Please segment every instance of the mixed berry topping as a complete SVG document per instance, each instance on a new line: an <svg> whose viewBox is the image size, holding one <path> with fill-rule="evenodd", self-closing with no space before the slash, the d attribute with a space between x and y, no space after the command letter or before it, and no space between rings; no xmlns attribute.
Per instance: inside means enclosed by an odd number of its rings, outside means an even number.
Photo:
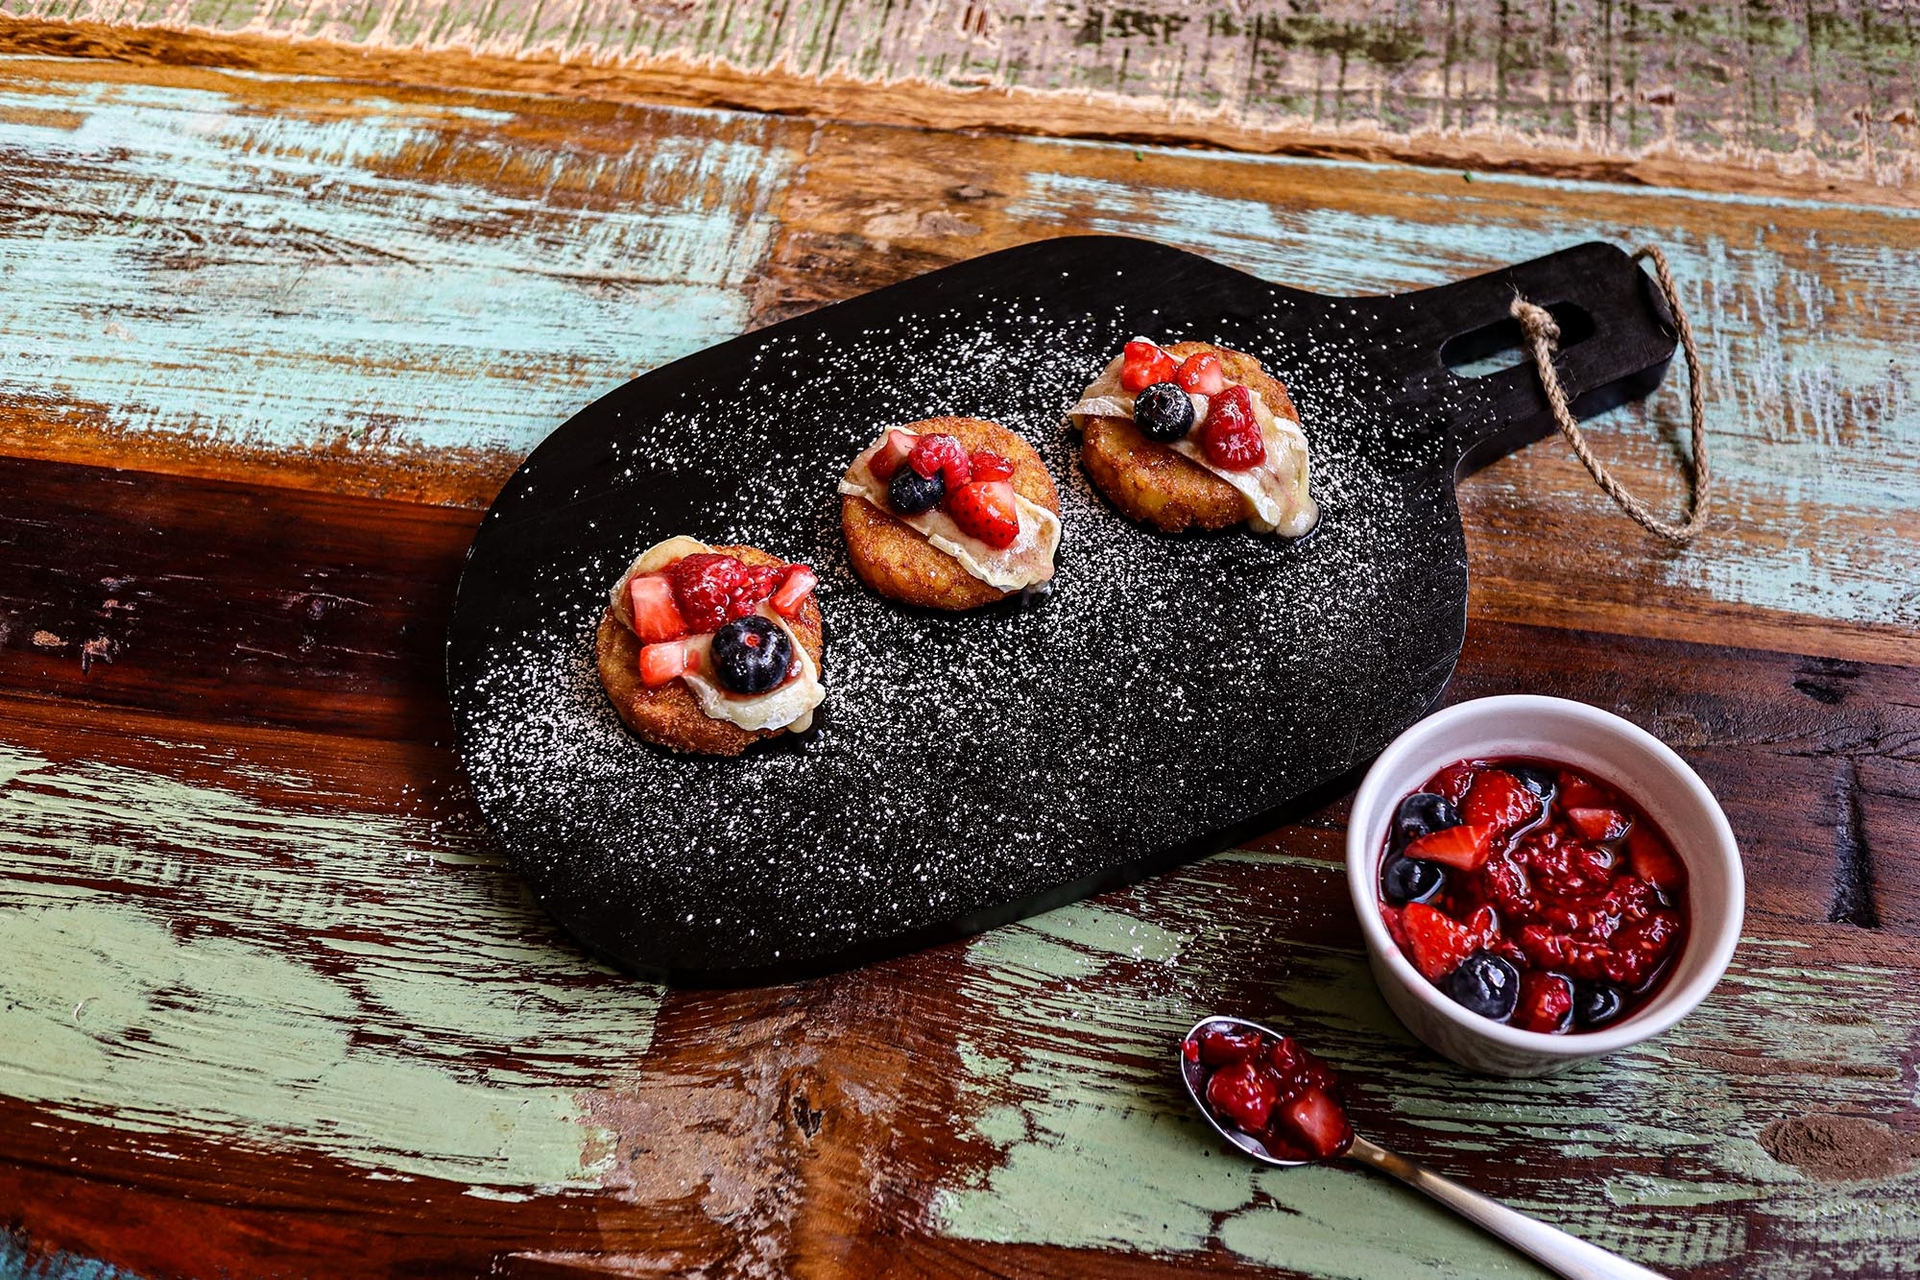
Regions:
<svg viewBox="0 0 1920 1280"><path fill-rule="evenodd" d="M773 591L784 571L780 568L749 566L733 556L715 553L696 553L677 560L667 571L676 603L689 631L697 634L716 630L730 620L752 613Z"/></svg>
<svg viewBox="0 0 1920 1280"><path fill-rule="evenodd" d="M1288 1036L1275 1037L1255 1028L1222 1020L1204 1024L1182 1044L1185 1059L1206 1071L1203 1101L1215 1118L1259 1140L1270 1155L1283 1160L1315 1160L1336 1157L1350 1146L1354 1135L1339 1100L1337 1077L1331 1068Z"/></svg>
<svg viewBox="0 0 1920 1280"><path fill-rule="evenodd" d="M1474 760L1449 765L1399 804L1379 873L1383 917L1399 948L1421 973L1463 1007L1494 1020L1551 1035L1612 1024L1647 1001L1671 968L1686 933L1686 870L1661 831L1625 795L1575 770L1527 760Z"/></svg>
<svg viewBox="0 0 1920 1280"><path fill-rule="evenodd" d="M1132 413L1135 427L1150 440L1168 444L1192 436L1209 464L1221 470L1242 471L1257 467L1266 461L1266 446L1248 386L1229 383L1218 355L1199 352L1180 361L1151 341L1141 338L1126 343L1122 359L1121 387L1135 396Z"/></svg>
<svg viewBox="0 0 1920 1280"><path fill-rule="evenodd" d="M943 476L938 471L923 477L909 465L902 467L894 473L888 485L888 503L898 514L917 515L936 508L946 495L947 489Z"/></svg>
<svg viewBox="0 0 1920 1280"><path fill-rule="evenodd" d="M717 630L713 638L710 654L716 678L723 687L741 695L756 695L770 691L786 679L795 660L793 644L786 632L764 616L753 614L732 620Z"/></svg>
<svg viewBox="0 0 1920 1280"><path fill-rule="evenodd" d="M1152 384L1138 394L1134 403L1134 422L1142 434L1155 441L1170 442L1183 438L1192 430L1196 416L1193 402L1187 392L1173 381Z"/></svg>
<svg viewBox="0 0 1920 1280"><path fill-rule="evenodd" d="M686 641L692 636L716 632L711 651L717 675L728 688L739 693L763 692L784 680L794 662L792 641L783 629L757 612L764 603L782 618L795 618L818 583L815 573L805 564L750 566L730 554L703 552L684 556L658 573L636 575L627 584L634 631L642 645L638 662L643 686L656 690L683 676L694 660ZM721 635L737 629L756 634L771 631L777 638L772 647L785 649L779 678L759 689L731 682L719 659Z"/></svg>
<svg viewBox="0 0 1920 1280"><path fill-rule="evenodd" d="M1120 383L1125 391L1137 394L1154 384L1173 380L1177 371L1177 362L1156 344L1146 339L1135 339L1125 343Z"/></svg>
<svg viewBox="0 0 1920 1280"><path fill-rule="evenodd" d="M1246 386L1235 384L1211 399L1201 438L1202 450L1210 463L1225 470L1246 470L1260 465L1266 458L1265 444L1251 401L1251 393Z"/></svg>
<svg viewBox="0 0 1920 1280"><path fill-rule="evenodd" d="M895 429L869 459L869 468L877 479L887 482L888 504L896 514L913 516L941 507L963 533L997 550L1008 549L1018 540L1020 525L1012 482L1013 464L1001 455L987 451L969 453L956 437L944 434L915 435Z"/></svg>

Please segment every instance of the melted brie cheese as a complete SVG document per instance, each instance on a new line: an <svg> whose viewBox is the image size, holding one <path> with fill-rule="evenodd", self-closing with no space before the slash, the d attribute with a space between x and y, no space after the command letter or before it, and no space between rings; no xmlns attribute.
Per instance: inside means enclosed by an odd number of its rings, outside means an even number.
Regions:
<svg viewBox="0 0 1920 1280"><path fill-rule="evenodd" d="M713 678L710 653L712 634L690 636L685 640L688 662L681 678L709 718L725 720L749 732L776 728L802 733L811 725L813 709L825 699L816 664L785 619L764 602L755 611L773 622L789 637L801 670L764 695L740 695L729 692ZM676 536L655 545L637 557L610 590L609 606L621 624L631 630L633 625L628 584L634 577L661 572L688 555L713 551L711 547L690 537Z"/></svg>
<svg viewBox="0 0 1920 1280"><path fill-rule="evenodd" d="M863 497L881 511L917 530L937 549L953 557L972 575L999 591L1010 592L1049 580L1054 574L1054 559L1060 536L1060 520L1054 512L1015 493L1019 532L1013 544L1001 550L963 532L946 512L937 507L918 515L903 515L890 508L887 484L872 473L870 461L887 439L884 434L854 459L838 486L840 494Z"/></svg>
<svg viewBox="0 0 1920 1280"><path fill-rule="evenodd" d="M1209 412L1209 397L1189 393L1195 408L1194 430L1168 447L1232 486L1246 498L1252 510L1249 522L1255 529L1294 538L1311 531L1318 519L1318 508L1310 493L1310 463L1307 438L1298 421L1275 414L1256 388L1247 388L1266 451L1265 459L1256 467L1235 471L1211 464L1196 437ZM1066 415L1073 419L1100 416L1132 418L1134 398L1119 382L1125 356L1116 356Z"/></svg>

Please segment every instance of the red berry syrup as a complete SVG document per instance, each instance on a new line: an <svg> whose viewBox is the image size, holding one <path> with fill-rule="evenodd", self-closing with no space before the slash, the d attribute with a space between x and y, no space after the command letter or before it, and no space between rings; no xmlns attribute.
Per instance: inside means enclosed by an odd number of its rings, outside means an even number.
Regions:
<svg viewBox="0 0 1920 1280"><path fill-rule="evenodd" d="M1244 1025L1221 1020L1202 1025L1182 1045L1184 1057L1206 1072L1201 1095L1209 1112L1218 1120L1259 1140L1270 1154L1281 1160L1309 1161L1333 1158L1350 1147L1354 1135L1340 1102L1337 1077L1325 1063L1286 1036L1276 1037Z"/></svg>
<svg viewBox="0 0 1920 1280"><path fill-rule="evenodd" d="M1577 1033L1614 1025L1648 1003L1672 971L1688 932L1687 875L1668 838L1629 796L1580 770L1538 759L1504 758L1450 763L1397 807L1380 867L1382 917L1403 954L1437 987L1474 1013L1521 1028L1549 1034Z"/></svg>

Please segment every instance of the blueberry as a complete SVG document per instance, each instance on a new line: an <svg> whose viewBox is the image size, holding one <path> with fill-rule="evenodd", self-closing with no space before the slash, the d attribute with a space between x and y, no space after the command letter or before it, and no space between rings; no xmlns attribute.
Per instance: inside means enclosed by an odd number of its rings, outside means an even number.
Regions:
<svg viewBox="0 0 1920 1280"><path fill-rule="evenodd" d="M897 513L908 515L921 514L935 507L945 496L945 483L941 472L936 472L932 477L922 477L909 465L901 465L889 482L888 493L889 503Z"/></svg>
<svg viewBox="0 0 1920 1280"><path fill-rule="evenodd" d="M1134 405L1134 421L1137 428L1150 439L1162 442L1171 442L1185 437L1194 425L1195 413L1192 401L1184 390L1173 382L1159 382L1146 387L1136 397Z"/></svg>
<svg viewBox="0 0 1920 1280"><path fill-rule="evenodd" d="M1382 870L1382 892L1389 902L1402 905L1412 902L1427 903L1439 894L1446 886L1446 874L1441 865L1435 862L1406 858L1395 854L1389 856Z"/></svg>
<svg viewBox="0 0 1920 1280"><path fill-rule="evenodd" d="M1501 957L1482 950L1471 954L1442 984L1446 994L1457 1003L1471 1011L1496 1021L1505 1021L1515 1010L1519 992L1519 975L1515 966Z"/></svg>
<svg viewBox="0 0 1920 1280"><path fill-rule="evenodd" d="M714 634L710 652L716 675L721 685L736 693L750 695L764 693L778 686L785 678L794 657L793 644L785 631L767 618L756 614L742 617L725 624Z"/></svg>
<svg viewBox="0 0 1920 1280"><path fill-rule="evenodd" d="M1624 1000L1622 992L1610 983L1575 983L1573 1009L1574 1019L1579 1026L1589 1028L1602 1026L1618 1017L1623 1010Z"/></svg>
<svg viewBox="0 0 1920 1280"><path fill-rule="evenodd" d="M1429 833L1461 825L1462 820L1455 806L1439 794L1427 792L1415 792L1401 802L1395 816L1392 835L1392 847L1396 850Z"/></svg>
<svg viewBox="0 0 1920 1280"><path fill-rule="evenodd" d="M1557 774L1552 770L1538 765L1518 765L1504 766L1504 770L1519 780L1525 788L1543 800L1549 800L1557 789Z"/></svg>

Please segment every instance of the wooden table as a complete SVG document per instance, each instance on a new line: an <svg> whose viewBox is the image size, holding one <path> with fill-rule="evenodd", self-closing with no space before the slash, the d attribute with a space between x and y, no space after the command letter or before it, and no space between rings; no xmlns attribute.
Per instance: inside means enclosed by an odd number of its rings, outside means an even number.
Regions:
<svg viewBox="0 0 1920 1280"><path fill-rule="evenodd" d="M1511 1276L1529 1265L1385 1181L1346 1169L1258 1170L1204 1140L1167 1066L1172 1037L1203 1011L1240 1010L1294 1027L1349 1073L1356 1121L1388 1143L1647 1265L1704 1278L1920 1275L1920 551L1919 9L1890 5L1229 5L644 3L6 0L0 78L0 1216L0 1276L54 1280L273 1275L1109 1275L1278 1268L1321 1277ZM708 994L641 986L592 964L547 922L481 830L451 755L439 658L452 588L480 509L528 448L577 407L632 375L745 329L993 248L1084 230L1147 234L1291 284L1332 291L1405 290L1594 238L1667 246L1709 355L1718 496L1711 530L1678 551L1628 525L1552 440L1496 465L1463 488L1473 579L1469 642L1449 697L1536 690L1613 708L1674 743L1721 796L1748 858L1748 930L1725 984L1684 1026L1603 1064L1537 1083L1472 1078L1410 1041L1365 973L1340 868L1344 805L1172 875L940 949L796 987ZM1677 510L1685 393L1677 373L1650 406L1614 413L1595 434L1628 479Z"/></svg>

